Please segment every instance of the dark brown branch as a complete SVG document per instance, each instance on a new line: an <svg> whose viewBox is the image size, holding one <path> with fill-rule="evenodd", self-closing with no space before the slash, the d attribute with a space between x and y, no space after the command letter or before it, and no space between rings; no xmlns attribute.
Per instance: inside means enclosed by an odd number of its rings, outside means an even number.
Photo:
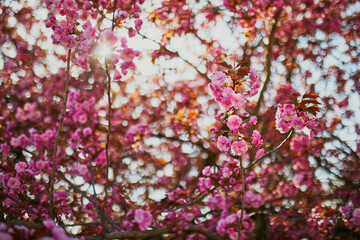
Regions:
<svg viewBox="0 0 360 240"><path fill-rule="evenodd" d="M110 62L107 58L105 61L105 67L107 78L107 87L108 109L108 124L106 136L105 155L106 153L106 165L105 174L106 180L104 189L105 193L104 201L102 206L101 213L101 220L103 229L109 231L109 229L105 222L104 215L105 217L105 208L107 204L108 193L109 181L109 169L110 165L109 152L109 145L111 129L111 79L109 71L109 68ZM117 0L114 0L114 5L112 21L112 31L114 31L115 25L115 14L117 2Z"/></svg>
<svg viewBox="0 0 360 240"><path fill-rule="evenodd" d="M98 201L95 187L95 179L94 174L93 167L90 161L88 169L91 175L92 187L93 187L94 197L95 198L94 203L95 209L97 213L99 219L101 222L102 217L101 212L100 210Z"/></svg>
<svg viewBox="0 0 360 240"><path fill-rule="evenodd" d="M265 66L266 78L263 86L261 90L257 104L254 110L255 114L259 115L259 110L261 105L264 98L264 94L267 89L267 87L270 82L271 75L272 57L273 51L273 47L275 40L275 33L277 28L277 24L281 13L281 8L274 16L274 23L271 30L269 38L269 42L267 46L267 53Z"/></svg>
<svg viewBox="0 0 360 240"><path fill-rule="evenodd" d="M174 209L166 210L161 212L172 212L177 211L186 207L190 206L203 199L207 194L203 193L205 194L202 194L198 197L189 201L189 202Z"/></svg>
<svg viewBox="0 0 360 240"><path fill-rule="evenodd" d="M245 168L245 169L249 169L257 163L261 161L266 157L270 155L280 149L291 136L292 135L294 130L292 128L288 135L277 147L270 151L266 153L262 156L254 161Z"/></svg>
<svg viewBox="0 0 360 240"><path fill-rule="evenodd" d="M104 230L110 230L108 226L104 224L104 221L102 221L104 219L103 216L103 212L101 213L98 206L97 201L97 199L94 200L92 199L76 185L74 184L64 176L61 172L57 171L57 174L76 191L81 194L82 197L87 199L95 206L95 210L98 216L101 217L101 222L101 224Z"/></svg>
<svg viewBox="0 0 360 240"><path fill-rule="evenodd" d="M245 183L244 170L242 162L242 159L239 159L240 165L241 178L242 184L242 196L241 211L241 215L239 220L238 229L238 240L242 239L241 238L241 233L243 218L244 212L245 194Z"/></svg>
<svg viewBox="0 0 360 240"><path fill-rule="evenodd" d="M169 228L159 228L161 229L156 229L143 232L137 231L117 232L109 233L104 236L98 236L94 237L90 236L85 237L85 239L90 240L99 240L103 238L108 239L122 239L126 238L133 239L144 239L161 236L165 234L175 233ZM217 240L223 239L223 238L200 227L195 225L187 225L187 226L186 230L184 227L184 231L196 233L200 233L206 237L206 239Z"/></svg>
<svg viewBox="0 0 360 240"><path fill-rule="evenodd" d="M67 61L66 74L65 89L65 93L62 111L60 120L59 125L57 131L54 149L53 153L52 166L52 172L50 180L50 202L49 211L50 219L54 219L54 205L53 201L54 189L55 180L56 164L56 157L59 139L62 126L65 115L68 96L68 91L70 66L71 49L69 49L68 52Z"/></svg>
<svg viewBox="0 0 360 240"><path fill-rule="evenodd" d="M105 65L106 69L107 81L107 85L108 105L108 124L106 138L105 152L106 158L106 165L105 174L106 180L104 189L105 193L105 196L101 211L102 215L103 217L105 213L105 209L107 201L108 196L109 178L109 169L110 165L109 152L109 144L111 129L111 83L111 79L109 71L109 66L108 68L109 63L106 61ZM102 218L102 221L104 225L104 218Z"/></svg>
<svg viewBox="0 0 360 240"><path fill-rule="evenodd" d="M113 17L112 15L112 30L113 32L116 25L115 22L115 16L117 4L117 0L114 0Z"/></svg>

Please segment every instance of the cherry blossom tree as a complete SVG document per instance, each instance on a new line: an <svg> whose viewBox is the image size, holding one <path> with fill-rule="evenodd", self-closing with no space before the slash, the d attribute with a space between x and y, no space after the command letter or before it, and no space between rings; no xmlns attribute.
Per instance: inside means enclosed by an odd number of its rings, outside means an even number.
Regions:
<svg viewBox="0 0 360 240"><path fill-rule="evenodd" d="M258 1L242 0L35 0L0 0L0 102L0 239L294 239L360 239L360 144L359 135L360 47L360 2L355 0L264 0Z"/></svg>

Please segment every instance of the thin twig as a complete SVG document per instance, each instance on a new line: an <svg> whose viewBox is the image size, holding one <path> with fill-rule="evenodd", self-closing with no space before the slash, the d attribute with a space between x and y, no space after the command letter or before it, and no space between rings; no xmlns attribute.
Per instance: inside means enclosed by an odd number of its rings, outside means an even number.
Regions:
<svg viewBox="0 0 360 240"><path fill-rule="evenodd" d="M261 157L257 159L247 166L245 169L248 169L255 165L255 164L259 162L269 155L270 155L274 152L275 152L280 149L283 145L291 136L294 130L292 128L288 135L277 147L261 156Z"/></svg>
<svg viewBox="0 0 360 240"><path fill-rule="evenodd" d="M109 168L110 164L109 153L109 145L111 129L111 79L109 71L109 62L110 62L107 58L105 61L105 67L107 78L107 87L108 109L108 124L106 138L105 152L106 156L106 166L105 173L106 179L104 191L105 191L105 195L104 200L101 211L101 219L103 230L105 230L109 231L109 229L105 222L104 215L105 217L105 208L107 204L108 193L109 179ZM114 4L112 20L112 31L114 31L115 25L115 14L116 10L117 0L114 0Z"/></svg>
<svg viewBox="0 0 360 240"><path fill-rule="evenodd" d="M89 164L88 170L89 169L91 176L92 185L95 199L94 201L95 205L95 209L97 213L99 219L101 222L102 218L101 211L100 212L98 201L97 195L95 187L95 180L93 168L91 162Z"/></svg>
<svg viewBox="0 0 360 240"><path fill-rule="evenodd" d="M188 60L184 58L180 55L178 51L173 51L168 48L165 46L164 46L155 40L151 38L140 32L138 32L138 35L145 39L147 39L155 43L161 47L169 53L174 55L176 56L193 68L196 72L208 81L210 81L210 79L207 75L207 74L200 71L199 68L192 63Z"/></svg>
<svg viewBox="0 0 360 240"><path fill-rule="evenodd" d="M105 152L106 156L106 167L105 171L106 181L104 190L105 192L105 196L104 201L102 207L102 214L104 217L105 212L105 208L107 201L108 195L109 175L109 168L110 164L109 153L109 144L111 129L111 94L110 96L111 88L111 78L109 73L108 62L105 63L107 79L107 85L108 105L108 126L106 138ZM102 219L102 222L104 222L104 219Z"/></svg>
<svg viewBox="0 0 360 240"><path fill-rule="evenodd" d="M202 194L196 198L189 201L189 202L174 209L170 209L163 211L162 212L162 213L171 212L177 211L186 207L190 206L203 199L203 198L208 194L204 193Z"/></svg>
<svg viewBox="0 0 360 240"><path fill-rule="evenodd" d="M239 220L238 229L238 240L242 239L241 238L241 233L243 218L244 212L245 194L245 183L244 170L242 162L242 159L239 159L240 165L241 178L242 184L242 198L241 211L241 215Z"/></svg>
<svg viewBox="0 0 360 240"><path fill-rule="evenodd" d="M113 32L116 25L115 22L115 16L117 4L117 0L114 1L114 6L112 20L112 30Z"/></svg>
<svg viewBox="0 0 360 240"><path fill-rule="evenodd" d="M56 157L59 139L62 126L65 115L68 96L68 89L69 81L70 73L69 75L70 69L70 65L71 49L68 50L67 63L66 74L65 89L65 93L62 111L60 120L59 125L57 131L54 149L53 153L52 166L52 172L50 180L50 202L49 211L50 219L54 219L55 218L54 213L54 205L53 201L54 189L55 180L56 164Z"/></svg>
<svg viewBox="0 0 360 240"><path fill-rule="evenodd" d="M267 53L265 66L266 78L260 93L258 101L254 111L258 116L259 114L259 110L263 100L265 91L267 90L267 86L270 82L272 61L273 45L275 41L275 33L277 28L277 24L281 13L281 8L274 16L274 20L275 20L271 30L269 38L269 42L267 46Z"/></svg>

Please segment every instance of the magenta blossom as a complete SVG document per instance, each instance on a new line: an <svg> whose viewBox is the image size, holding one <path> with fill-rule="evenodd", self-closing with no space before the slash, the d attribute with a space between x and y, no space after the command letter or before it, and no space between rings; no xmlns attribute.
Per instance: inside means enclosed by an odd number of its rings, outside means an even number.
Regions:
<svg viewBox="0 0 360 240"><path fill-rule="evenodd" d="M19 187L20 186L20 182L19 179L12 177L8 180L7 185L8 187L14 189Z"/></svg>
<svg viewBox="0 0 360 240"><path fill-rule="evenodd" d="M237 115L231 115L228 119L227 125L231 130L235 130L239 128L242 122L242 119Z"/></svg>
<svg viewBox="0 0 360 240"><path fill-rule="evenodd" d="M219 150L225 152L229 150L231 144L229 139L227 137L223 136L219 136L217 139L217 146Z"/></svg>
<svg viewBox="0 0 360 240"><path fill-rule="evenodd" d="M243 140L238 140L234 142L233 142L231 146L231 149L236 156L244 155L247 151L248 150L248 146L246 142Z"/></svg>
<svg viewBox="0 0 360 240"><path fill-rule="evenodd" d="M137 224L138 224L141 231L146 231L146 229L150 226L152 221L153 221L153 217L149 211L142 209L136 209L134 213L134 219Z"/></svg>
<svg viewBox="0 0 360 240"><path fill-rule="evenodd" d="M226 77L225 73L224 73L220 71L216 71L218 72L215 72L211 78L212 83L216 85L220 86L225 82L226 78Z"/></svg>

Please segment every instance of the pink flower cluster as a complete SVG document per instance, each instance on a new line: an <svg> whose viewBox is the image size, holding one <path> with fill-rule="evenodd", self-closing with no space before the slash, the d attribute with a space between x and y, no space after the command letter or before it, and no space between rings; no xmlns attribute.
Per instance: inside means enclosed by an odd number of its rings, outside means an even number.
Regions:
<svg viewBox="0 0 360 240"><path fill-rule="evenodd" d="M307 186L307 187L313 184L312 178L310 174L307 172L303 171L295 175L294 179L293 180L294 185L298 188L299 188L303 185Z"/></svg>
<svg viewBox="0 0 360 240"><path fill-rule="evenodd" d="M319 122L315 119L310 119L310 118L306 112L300 111L298 113L294 104L278 104L278 106L275 118L276 118L276 129L280 131L281 133L285 133L289 131L291 127L292 128L296 130L303 130L306 125L309 130L313 129L317 127L318 123Z"/></svg>
<svg viewBox="0 0 360 240"><path fill-rule="evenodd" d="M351 204L341 208L341 211L343 219L346 224L351 227L358 228L356 229L360 228L360 207L356 208Z"/></svg>
<svg viewBox="0 0 360 240"><path fill-rule="evenodd" d="M245 107L246 102L246 98L241 93L237 93L231 88L232 84L232 80L228 79L224 72L218 71L219 72L215 72L211 79L212 81L209 85L210 91L212 95L215 99L226 111L233 107L236 109L241 109ZM230 87L227 86L229 85Z"/></svg>
<svg viewBox="0 0 360 240"><path fill-rule="evenodd" d="M128 143L130 143L125 146L126 149L129 149L131 144L136 142L140 137L147 136L152 134L152 132L149 125L137 124L135 125L133 125L130 127L129 128L125 134L124 142Z"/></svg>
<svg viewBox="0 0 360 240"><path fill-rule="evenodd" d="M38 109L37 111L37 103L35 102L32 103L26 102L23 108L18 107L16 111L16 118L20 121L24 121L28 120L33 121L37 121L41 119L41 113Z"/></svg>
<svg viewBox="0 0 360 240"><path fill-rule="evenodd" d="M153 217L149 211L142 209L136 209L134 212L134 219L135 221L138 225L141 231L146 231L147 229L151 224L153 220Z"/></svg>
<svg viewBox="0 0 360 240"><path fill-rule="evenodd" d="M56 225L56 223L52 220L45 220L43 223L46 228L51 231L53 237L51 238L42 238L43 240L47 239L46 240L54 239L52 240L74 240L74 238L72 238L66 235L66 233L64 229Z"/></svg>
<svg viewBox="0 0 360 240"><path fill-rule="evenodd" d="M53 29L54 34L51 36L54 44L60 44L67 48L73 48L77 45L77 41L73 35L75 30L74 26L80 16L78 12L78 6L75 0L63 0L65 1L57 0L46 0L46 4L48 8L53 13L49 17L46 22L46 27ZM58 25L55 14L59 13L62 16L66 17L63 21L62 19Z"/></svg>
<svg viewBox="0 0 360 240"><path fill-rule="evenodd" d="M53 220L46 220L42 222L45 227L40 231L36 231L36 229L32 229L24 226L18 225L12 225L8 226L3 223L0 223L0 239L3 240L25 239L48 240L75 240L75 238L69 237L66 233L64 229L56 225Z"/></svg>
<svg viewBox="0 0 360 240"><path fill-rule="evenodd" d="M216 229L217 233L221 236L223 236L228 235L229 239L234 240L238 239L238 233L237 229L238 219L240 218L241 212L242 211L238 211L238 212L232 214L226 213L228 214L223 214L224 216L217 222ZM249 221L250 219L249 215L244 212L243 224L243 228L242 232L249 231L251 230L249 229L251 225Z"/></svg>
<svg viewBox="0 0 360 240"><path fill-rule="evenodd" d="M218 149L223 152L227 152L230 149L235 156L244 156L247 152L251 146L251 143L258 148L257 152L256 153L256 158L260 158L263 154L265 150L260 148L263 144L263 141L259 132L255 130L254 130L251 138L252 140L250 144L247 141L243 140L239 140L235 138L234 137L231 141L228 137L222 135L218 137L215 139L217 144Z"/></svg>
<svg viewBox="0 0 360 240"><path fill-rule="evenodd" d="M224 120L224 122L230 130L228 134L229 136L233 135L236 136L232 138L222 135L214 139L217 144L218 149L223 152L228 152L231 148L231 152L236 156L244 156L253 145L257 148L256 158L262 157L264 150L260 148L263 144L263 141L259 132L255 130L252 134L250 141L245 140L240 132L241 129L246 129L250 125L254 125L258 122L256 116L248 116L248 113L243 110L247 102L245 95L250 97L256 95L260 87L260 78L254 69L250 69L248 76L234 80L228 78L224 72L220 71L215 72L211 78L211 82L209 85L210 92L218 103L227 111L232 108L242 111L241 116L233 113ZM219 131L216 127L210 130L215 133ZM244 87L245 82L251 88L247 89ZM217 118L221 118L220 114ZM248 106L251 106L250 102Z"/></svg>
<svg viewBox="0 0 360 240"><path fill-rule="evenodd" d="M78 51L79 57L77 58L77 62L81 68L85 70L86 71L91 71L89 64L90 60L90 55L94 48L94 42L95 42L97 38L96 34L96 30L92 25L90 21L88 20L82 25L83 31L80 36L79 50Z"/></svg>
<svg viewBox="0 0 360 240"><path fill-rule="evenodd" d="M254 193L253 191L249 190L248 189L245 193L245 202L248 207L258 208L264 204L266 202L261 194Z"/></svg>

